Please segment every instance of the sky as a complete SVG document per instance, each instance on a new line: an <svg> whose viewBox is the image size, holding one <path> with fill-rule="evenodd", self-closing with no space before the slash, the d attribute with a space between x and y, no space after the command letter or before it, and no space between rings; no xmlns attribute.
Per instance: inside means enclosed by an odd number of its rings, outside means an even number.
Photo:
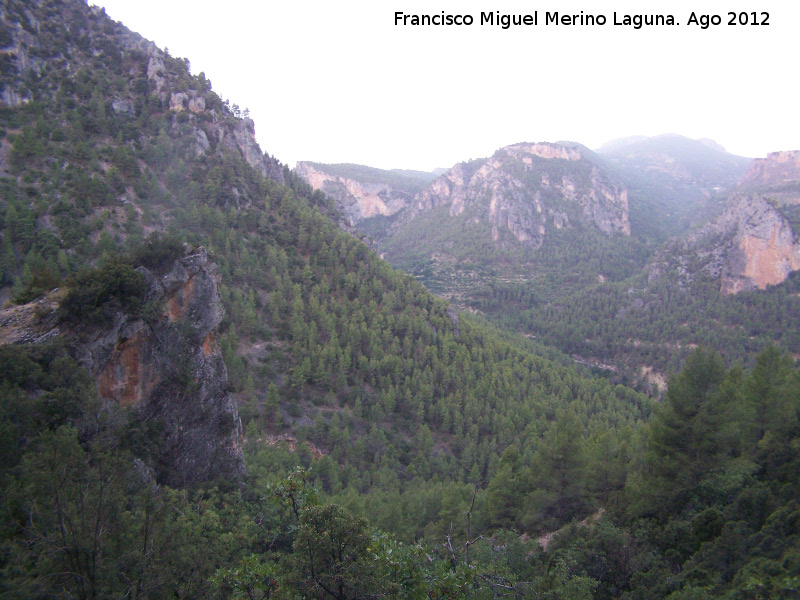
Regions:
<svg viewBox="0 0 800 600"><path fill-rule="evenodd" d="M107 14L176 56L189 59L193 73L204 72L222 98L250 110L261 149L292 167L301 160L329 163L356 163L380 168L433 169L492 154L498 148L518 142L575 141L594 148L619 137L675 133L694 138L711 138L734 154L759 158L772 151L800 149L800 121L798 117L797 40L800 29L800 2L785 0L677 0L672 2L611 0L416 0L213 0L88 0L106 9ZM411 15L472 15L473 26L396 26L395 12ZM505 14L538 15L538 25L507 28L479 24L482 11ZM605 26L544 24L546 13L606 16ZM628 15L672 15L678 25L643 27L613 25ZM768 12L768 25L728 25L728 12L743 13L752 22L754 13L760 23ZM702 15L719 15L722 24L703 28ZM687 23L694 12L698 25Z"/></svg>

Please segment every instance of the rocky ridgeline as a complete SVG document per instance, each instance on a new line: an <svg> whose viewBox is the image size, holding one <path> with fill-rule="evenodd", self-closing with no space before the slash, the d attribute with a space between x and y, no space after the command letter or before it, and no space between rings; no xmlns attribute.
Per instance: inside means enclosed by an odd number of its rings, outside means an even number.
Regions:
<svg viewBox="0 0 800 600"><path fill-rule="evenodd" d="M452 218L469 211L471 218L488 220L492 227L492 237L497 242L502 231L507 230L521 243L539 248L548 227L561 228L569 227L571 218L586 219L607 234L630 234L627 193L624 187L591 161L591 152L574 145L541 143L533 144L522 143L500 149L491 158L456 165L415 195L382 183L366 183L328 173L307 163L298 163L297 173L316 189L320 190L337 200L353 224L376 215L398 215L397 224L403 226L422 213L446 205Z"/></svg>
<svg viewBox="0 0 800 600"><path fill-rule="evenodd" d="M54 318L58 311L53 303L42 300L0 311L0 343L39 343L56 336L67 337L76 358L96 380L100 400L127 408L144 421L154 421L163 424L159 461L164 469L159 475L159 481L178 486L223 477L229 481L243 478L245 472L242 448L242 432L235 399L228 391L228 376L221 352L216 341L216 332L224 313L218 291L218 273L215 265L209 261L205 249L201 249L176 261L166 275L159 277L143 267L138 268L147 285L144 303L161 309L146 319L118 310L105 324L98 326L59 323Z"/></svg>
<svg viewBox="0 0 800 600"><path fill-rule="evenodd" d="M146 77L150 89L173 114L172 129L179 127L177 115L186 110L188 114L197 156L207 152L212 147L208 140L213 137L218 142L216 149L227 148L241 154L250 165L265 177L284 183L282 166L278 160L262 152L255 139L254 122L248 118L233 118L227 109L210 108L212 93L210 89L197 89L191 78L175 77L168 67L166 54L153 43L108 18L101 7L90 7L83 3L66 0L30 0L30 4L14 0L0 15L0 24L4 32L0 53L5 59L4 73L0 77L0 106L17 107L34 99L27 82L43 77L45 66L61 65L70 73L92 68L92 61L106 53L118 53L112 58L127 65L130 78ZM115 114L133 117L135 113L134 95L118 89L105 101ZM70 25L67 31L57 31L49 18L46 22L36 17L46 12Z"/></svg>

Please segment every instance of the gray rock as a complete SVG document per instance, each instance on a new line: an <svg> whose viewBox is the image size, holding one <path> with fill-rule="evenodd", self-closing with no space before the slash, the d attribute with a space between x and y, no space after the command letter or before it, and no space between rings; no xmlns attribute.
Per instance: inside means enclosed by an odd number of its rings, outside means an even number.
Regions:
<svg viewBox="0 0 800 600"><path fill-rule="evenodd" d="M136 270L144 276L146 287L145 302L163 307L160 313L147 322L118 311L106 326L84 331L75 354L97 380L99 394L104 401L128 407L139 419L159 421L163 426L159 462L155 467L158 480L169 485L180 486L220 478L233 482L242 481L245 471L242 449L242 431L234 396L228 392L229 385L226 367L216 340L216 329L224 316L218 289L219 276L215 265L209 261L205 249L201 249L177 260L163 277L159 278L143 267Z"/></svg>
<svg viewBox="0 0 800 600"><path fill-rule="evenodd" d="M134 108L131 102L123 100L118 98L114 98L111 105L113 111L117 114L123 114L129 116L134 116Z"/></svg>

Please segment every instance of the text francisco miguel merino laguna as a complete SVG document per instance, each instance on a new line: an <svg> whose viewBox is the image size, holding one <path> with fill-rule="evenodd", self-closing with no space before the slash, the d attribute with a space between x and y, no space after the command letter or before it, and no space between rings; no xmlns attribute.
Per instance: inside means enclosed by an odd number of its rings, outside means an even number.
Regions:
<svg viewBox="0 0 800 600"><path fill-rule="evenodd" d="M394 15L394 24L400 26L470 26L474 24L496 26L507 29L513 26L536 26L541 25L586 26L603 26L609 24L632 27L638 30L644 26L665 25L677 25L674 15L651 14L647 15L641 14L634 15L614 13L610 19L603 14L587 14L582 11L577 14L544 11L541 19L538 11L528 14L504 14L499 11L481 12L478 18L470 14L448 14L443 11L439 14L412 14L396 11ZM698 17L693 13L687 24L700 23Z"/></svg>

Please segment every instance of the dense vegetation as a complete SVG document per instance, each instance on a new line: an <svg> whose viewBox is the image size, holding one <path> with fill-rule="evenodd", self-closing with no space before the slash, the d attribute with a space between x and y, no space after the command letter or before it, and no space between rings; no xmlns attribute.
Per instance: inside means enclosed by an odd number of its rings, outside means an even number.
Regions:
<svg viewBox="0 0 800 600"><path fill-rule="evenodd" d="M582 441L578 415L565 412L526 460L527 447L509 446L486 487L416 477L401 494L374 483L370 492L327 492L310 484L326 485L325 456L314 459L306 442L291 456L286 448L268 448L251 438L250 475L246 488L173 490L157 485L139 455L152 444L153 432L122 409L97 403L93 383L58 344L24 349L0 348L1 422L5 443L0 468L4 491L2 508L2 596L10 598L61 595L89 598L124 595L139 598L300 597L333 598L385 597L703 598L795 598L800 566L800 513L797 482L800 396L800 374L793 360L774 347L760 354L753 371L725 370L718 353L702 349L692 353L648 425L636 432L600 430ZM404 543L371 528L360 513L397 530ZM569 517L581 503L595 514L579 523ZM550 524L554 532L538 540L529 536ZM309 463L309 469L292 466L299 460Z"/></svg>
<svg viewBox="0 0 800 600"><path fill-rule="evenodd" d="M191 76L186 61L164 55L166 88L202 94L207 112L170 111L168 98L144 75L149 58L130 41L132 34L81 2L63 1L36 8L42 32L30 51L43 59L43 72L26 76L31 102L0 110L0 124L11 147L1 200L3 292L11 301L26 302L45 294L61 302L56 317L66 333L39 344L0 347L0 596L7 598L498 598L793 597L798 575L797 445L800 384L796 363L775 347L762 354L751 371L725 370L719 355L708 349L691 354L660 405L631 389L585 375L555 350L496 331L481 320L459 315L408 275L394 269L331 222L332 204L286 169L281 184L252 169L236 146L219 142L242 122L216 95L203 75ZM242 485L222 479L178 491L156 480L153 464L164 423L98 397L96 385L77 360L70 328L99 329L114 310L152 320L160 309L143 303L141 265L159 275L183 252L184 245L206 247L221 276L219 290L227 315L217 334L243 424L248 477ZM10 2L4 18L32 34L36 32L21 2Z"/></svg>
<svg viewBox="0 0 800 600"><path fill-rule="evenodd" d="M758 352L774 342L795 353L800 349L794 327L790 326L800 310L794 283L788 282L765 291L726 297L719 293L719 278L697 261L699 256L713 256L731 240L710 238L698 252L685 251L680 238L666 239L688 232L690 224L704 223L723 212L729 194L721 188L734 183L749 162L705 143L676 136L660 136L656 138L622 141L619 148L605 148L597 155L584 148L582 161L528 158L529 165L509 158L502 149L492 157L507 171L524 184L516 194L533 195L551 211L563 212L564 227L548 227L543 239L519 243L504 226L495 240L481 200L467 203L462 214L451 216L446 206L431 209L398 226L386 237L368 219L360 224L364 231L378 236L378 248L391 263L415 275L431 291L483 315L495 324L554 346L615 380L653 393L657 381L663 387L666 375L679 369L692 348L704 343L720 349L729 366L738 361L750 365ZM578 203L566 201L540 181L567 177L579 188L590 185L595 164L626 183L632 236L609 236L581 217ZM791 187L766 190L775 196L771 202L791 221L795 211L777 198ZM470 176L484 161L463 163L464 177Z"/></svg>
<svg viewBox="0 0 800 600"><path fill-rule="evenodd" d="M589 286L577 293L554 300L543 298L533 286L494 283L473 294L473 306L492 315L506 327L532 335L541 342L555 345L565 352L598 363L613 364L620 369L620 376L613 378L633 385L642 374L639 367L646 366L662 373L677 372L691 349L703 344L719 348L728 365L739 363L751 365L758 352L776 342L792 353L800 353L800 338L796 325L800 317L800 281L795 274L783 283L763 291L742 292L735 295L720 295L718 278L698 276L689 283L672 271L651 282L643 275L620 282Z"/></svg>

